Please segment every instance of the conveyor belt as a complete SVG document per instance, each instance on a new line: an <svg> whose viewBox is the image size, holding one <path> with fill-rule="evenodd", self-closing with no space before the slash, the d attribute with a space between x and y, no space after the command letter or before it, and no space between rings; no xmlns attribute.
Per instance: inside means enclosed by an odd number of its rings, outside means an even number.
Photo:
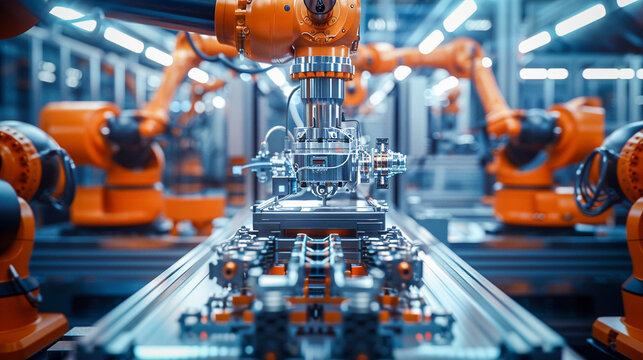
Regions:
<svg viewBox="0 0 643 360"><path fill-rule="evenodd" d="M541 358L561 358L565 348L564 340L540 321L517 304L455 255L451 250L433 238L431 234L408 217L393 211L388 215L388 224L399 227L408 238L416 242L422 249L420 256L424 263L424 279L423 295L452 311L454 317L453 342L447 345L417 344L398 349L394 354L396 358L437 359L491 359L526 355ZM88 359L133 357L143 359L172 358L233 358L239 356L239 349L225 345L234 343L234 335L222 333L215 343L201 343L198 339L182 340L179 335L178 317L189 307L200 307L217 284L209 279L207 265L213 255L212 248L219 246L241 226L250 224L250 215L246 212L237 215L226 228L219 229L209 238L99 321L91 333L81 342L78 357Z"/></svg>

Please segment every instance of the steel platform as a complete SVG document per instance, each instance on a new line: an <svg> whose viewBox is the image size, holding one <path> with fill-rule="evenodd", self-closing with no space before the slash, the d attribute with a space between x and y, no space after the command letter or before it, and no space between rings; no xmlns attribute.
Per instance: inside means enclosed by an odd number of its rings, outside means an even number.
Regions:
<svg viewBox="0 0 643 360"><path fill-rule="evenodd" d="M407 216L391 211L387 216L387 225L399 227L407 238L418 244L424 267L422 294L436 307L448 308L454 316L453 341L443 345L415 342L395 351L394 358L433 359L474 359L523 358L547 359L574 358L574 353L568 350L563 338L515 302L461 259L445 245L436 240L430 233ZM214 255L214 249L229 239L238 227L251 225L250 212L241 212L224 228L219 228L208 238L153 280L96 323L90 333L79 342L75 357L81 359L134 358L138 359L223 358L241 358L238 348L231 346L235 341L235 334L223 334L214 341L181 338L178 319L187 308L202 306L203 302L216 287L216 283L208 279L208 263Z"/></svg>

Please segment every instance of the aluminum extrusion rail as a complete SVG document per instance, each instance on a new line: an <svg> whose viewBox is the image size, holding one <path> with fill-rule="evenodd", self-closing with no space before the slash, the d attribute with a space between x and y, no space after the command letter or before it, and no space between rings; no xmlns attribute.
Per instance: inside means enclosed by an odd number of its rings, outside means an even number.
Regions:
<svg viewBox="0 0 643 360"><path fill-rule="evenodd" d="M446 307L452 311L455 322L453 328L453 342L442 345L423 343L394 350L394 358L435 359L507 359L516 358L561 359L566 349L565 340L508 297L410 218L391 210L387 217L388 226L397 226L408 239L416 243L422 249L419 254L424 265L423 285L420 291L425 299L433 299L435 308ZM108 359L213 358L240 358L242 353L233 347L235 334L219 334L215 345L181 337L178 320L185 308L198 306L215 290L215 285L208 277L208 263L215 254L213 250L232 237L236 229L251 222L247 211L237 215L227 227L219 229L209 238L186 255L162 274L97 322L92 332L80 342L77 357L83 359Z"/></svg>

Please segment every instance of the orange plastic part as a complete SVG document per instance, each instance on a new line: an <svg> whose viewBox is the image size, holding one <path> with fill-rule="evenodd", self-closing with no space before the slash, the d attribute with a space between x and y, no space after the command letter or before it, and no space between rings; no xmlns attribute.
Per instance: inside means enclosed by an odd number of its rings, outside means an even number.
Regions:
<svg viewBox="0 0 643 360"><path fill-rule="evenodd" d="M42 176L41 169L40 157L37 150L31 141L21 133L14 129L7 126L0 126L0 165L0 178L8 182L15 190L18 196L24 199L31 199L36 193L40 185Z"/></svg>
<svg viewBox="0 0 643 360"><path fill-rule="evenodd" d="M604 224L611 215L613 211L608 211L598 216L590 217L583 214L578 209L575 203L572 187L559 187L554 189L535 189L503 188L495 191L494 216L500 221L505 224L521 226L569 227L579 223L588 224Z"/></svg>
<svg viewBox="0 0 643 360"><path fill-rule="evenodd" d="M61 314L39 314L36 308L31 306L25 297L21 295L0 298L0 350L0 358L10 360L26 359L66 333L68 325L66 318ZM0 282L6 282L12 280L9 276L9 265L13 265L20 276L24 278L29 276L29 262L33 248L35 232L35 225L33 213L27 202L19 198L21 214L21 224L16 238L9 249L0 254Z"/></svg>
<svg viewBox="0 0 643 360"><path fill-rule="evenodd" d="M113 151L104 136L108 118L118 116L121 110L114 104L106 102L56 102L45 105L40 115L40 127L52 137L61 147L65 149L77 165L90 165L104 169L106 173L106 182L104 186L77 186L75 199L70 209L71 222L78 226L117 226L140 225L152 223L160 216L164 205L161 181L162 173L165 163L163 152L159 145L155 143L151 146L153 155L150 161L141 169L126 169L112 160Z"/></svg>
<svg viewBox="0 0 643 360"><path fill-rule="evenodd" d="M622 294L625 313L625 317L603 317L596 320L593 325L593 337L611 349L631 359L643 359L643 296L623 290ZM627 222L627 234L628 246L633 266L632 279L643 281L643 198L639 198L630 209ZM633 141L641 142L642 138L637 134L630 139ZM630 176L632 175L619 172L619 181L621 175ZM638 185L642 185L640 179Z"/></svg>
<svg viewBox="0 0 643 360"><path fill-rule="evenodd" d="M310 56L333 56L348 57L351 52L357 49L361 2L357 0L338 1L324 22L315 21L303 1L287 0L260 1L242 0L217 0L215 12L215 32L222 43L233 45L247 57L257 61L283 63L295 57Z"/></svg>
<svg viewBox="0 0 643 360"><path fill-rule="evenodd" d="M144 119L140 124L139 129L142 136L153 137L161 134L164 132L169 121L168 113L170 104L190 69L199 65L202 60L192 49L187 39L188 34L181 32L177 35L175 47L172 55L173 61L171 65L166 67L164 71L161 84L155 93L153 97L138 113ZM192 38L196 46L205 54L209 56L214 56L220 54L230 57L238 55L237 50L233 47L225 45L219 42L216 37L193 34Z"/></svg>
<svg viewBox="0 0 643 360"><path fill-rule="evenodd" d="M633 268L632 277L637 280L643 281L643 198L639 198L633 205L628 215L627 226L627 232L628 248L632 260ZM636 336L638 341L643 341L643 296L638 296L623 290L623 297L625 313L624 323L629 327L631 332Z"/></svg>
<svg viewBox="0 0 643 360"><path fill-rule="evenodd" d="M225 215L226 199L224 194L207 195L197 194L195 195L167 195L164 197L165 207L165 217L173 221L176 227L177 223L183 221L189 221L194 227L199 235L206 235L210 234L213 228L212 221Z"/></svg>
<svg viewBox="0 0 643 360"><path fill-rule="evenodd" d="M577 223L596 224L604 223L611 215L611 211L596 217L587 217L578 210L575 204L572 190L568 188L555 188L553 175L556 170L580 161L595 148L601 145L604 135L604 113L599 99L580 97L566 103L552 106L548 111L559 113L557 125L560 129L560 137L556 143L547 149L547 158L537 167L527 170L520 169L511 164L504 153L505 149L499 149L489 170L496 175L496 180L500 188L495 192L494 215L504 223L513 225L558 227L571 226Z"/></svg>
<svg viewBox="0 0 643 360"><path fill-rule="evenodd" d="M407 48L394 48L391 44L381 43L373 43L360 47L352 59L356 69L374 74L388 73L393 72L396 67L404 65L414 68L421 67L439 68L447 70L450 74L458 78L467 78L472 80L478 92L482 104L487 115L487 131L492 136L499 137L505 135L514 137L520 134L521 126L518 116L519 112L510 109L498 86L492 70L482 65L482 60L485 56L483 49L475 40L468 38L457 38L452 41L437 48L429 54L422 54L417 47Z"/></svg>
<svg viewBox="0 0 643 360"><path fill-rule="evenodd" d="M158 144L152 144L153 159L142 169L138 170L126 169L114 163L107 171L105 186L77 186L76 197L70 209L70 218L72 223L79 226L118 226L141 225L152 223L160 216L164 208L164 202L161 181L162 171L164 164L164 158L162 150Z"/></svg>
<svg viewBox="0 0 643 360"><path fill-rule="evenodd" d="M643 155L643 132L639 131L628 140L621 151L617 164L618 180L621 189L629 201L633 203L643 196L643 187L641 175L643 175L643 162L641 158Z"/></svg>

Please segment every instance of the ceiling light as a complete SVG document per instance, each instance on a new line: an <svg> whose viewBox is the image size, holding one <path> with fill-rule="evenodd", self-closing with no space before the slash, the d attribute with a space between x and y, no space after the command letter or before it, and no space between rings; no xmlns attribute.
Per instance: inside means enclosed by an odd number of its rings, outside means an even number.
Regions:
<svg viewBox="0 0 643 360"><path fill-rule="evenodd" d="M89 32L90 31L94 31L96 28L97 24L96 20L84 20L82 21L78 21L71 24L81 29Z"/></svg>
<svg viewBox="0 0 643 360"><path fill-rule="evenodd" d="M521 69L519 74L521 79L526 80L543 80L547 78L547 69L543 68L524 68L522 69Z"/></svg>
<svg viewBox="0 0 643 360"><path fill-rule="evenodd" d="M633 3L637 1L638 0L617 0L617 5L620 7L624 7Z"/></svg>
<svg viewBox="0 0 643 360"><path fill-rule="evenodd" d="M196 68L191 68L188 72L188 77L193 80L200 83L204 84L208 82L209 78L208 74L204 71L200 69L195 67Z"/></svg>
<svg viewBox="0 0 643 360"><path fill-rule="evenodd" d="M219 96L215 96L212 101L213 106L218 109L221 109L225 108L226 104L226 101L223 97Z"/></svg>
<svg viewBox="0 0 643 360"><path fill-rule="evenodd" d="M443 26L447 32L453 32L467 20L477 9L477 5L474 0L464 0L459 6L455 8L453 12L443 21Z"/></svg>
<svg viewBox="0 0 643 360"><path fill-rule="evenodd" d="M271 80L279 87L280 87L284 86L287 82L287 81L284 74L283 73L280 69L275 67L267 71L266 73Z"/></svg>
<svg viewBox="0 0 643 360"><path fill-rule="evenodd" d="M466 22L465 23L465 29L469 31L486 31L490 30L492 26L492 22L489 20L485 19L482 19L478 20L470 20Z"/></svg>
<svg viewBox="0 0 643 360"><path fill-rule="evenodd" d="M483 67L487 68L491 68L493 64L492 59L488 57L484 57L481 59L481 63Z"/></svg>
<svg viewBox="0 0 643 360"><path fill-rule="evenodd" d="M70 8L58 6L54 6L49 12L51 14L63 20L74 20L80 18L84 16L84 14Z"/></svg>
<svg viewBox="0 0 643 360"><path fill-rule="evenodd" d="M568 78L569 73L567 69L563 68L549 68L551 69L547 69L547 78L553 80L563 80Z"/></svg>
<svg viewBox="0 0 643 360"><path fill-rule="evenodd" d="M562 21L555 26L555 31L558 36L563 36L568 34L593 22L600 19L606 15L606 10L605 6L601 4L597 4L567 19Z"/></svg>
<svg viewBox="0 0 643 360"><path fill-rule="evenodd" d="M412 70L410 67L403 65L399 65L394 71L394 76L396 80L401 81L405 80L410 74L411 74Z"/></svg>
<svg viewBox="0 0 643 360"><path fill-rule="evenodd" d="M525 54L547 44L551 41L551 36L547 31L543 31L526 39L519 43L519 52Z"/></svg>
<svg viewBox="0 0 643 360"><path fill-rule="evenodd" d="M149 59L161 65L165 66L169 66L173 63L173 59L171 55L165 52L154 47L148 47L145 51L145 56Z"/></svg>
<svg viewBox="0 0 643 360"><path fill-rule="evenodd" d="M588 68L582 71L582 75L584 79L591 80L604 80L619 79L619 69L613 68Z"/></svg>
<svg viewBox="0 0 643 360"><path fill-rule="evenodd" d="M619 69L618 74L619 79L633 79L635 75L635 71L633 69L629 68L622 68L624 69Z"/></svg>
<svg viewBox="0 0 643 360"><path fill-rule="evenodd" d="M144 48L143 42L123 32L112 27L108 27L104 33L104 38L111 42L116 44L124 48L136 53L141 53Z"/></svg>
<svg viewBox="0 0 643 360"><path fill-rule="evenodd" d="M455 88L459 85L459 81L456 77L452 76L450 76L442 80L432 88L432 91L434 95L439 96L445 93L450 90Z"/></svg>
<svg viewBox="0 0 643 360"><path fill-rule="evenodd" d="M443 32L439 30L436 30L431 33L420 43L418 47L420 52L425 55L430 53L434 50L443 42L445 38Z"/></svg>
<svg viewBox="0 0 643 360"><path fill-rule="evenodd" d="M643 69L639 69L638 71L637 69L637 78L639 79L643 79Z"/></svg>

